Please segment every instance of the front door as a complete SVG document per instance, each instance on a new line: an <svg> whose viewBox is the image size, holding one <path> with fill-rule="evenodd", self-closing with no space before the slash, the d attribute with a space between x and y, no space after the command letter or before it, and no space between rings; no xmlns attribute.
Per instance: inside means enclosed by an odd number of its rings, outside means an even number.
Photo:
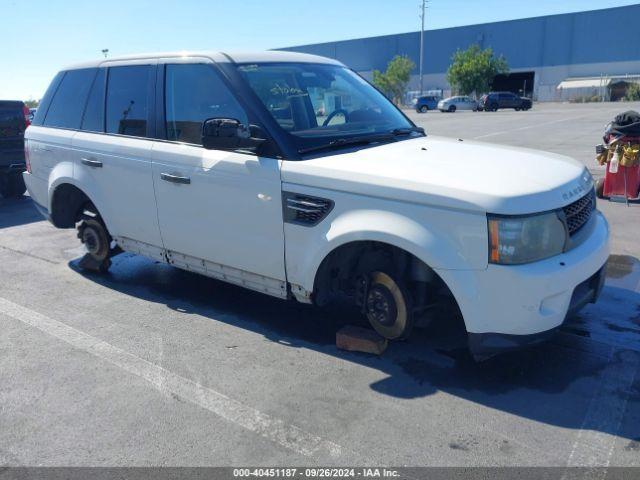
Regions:
<svg viewBox="0 0 640 480"><path fill-rule="evenodd" d="M165 65L164 83L165 141L155 141L152 149L153 173L160 228L165 247L177 265L183 263L190 268L212 269L219 273L227 271L234 283L242 283L237 278L245 278L248 287L256 288L255 281L284 289L283 285L272 281L285 282L283 225L281 199L280 160L244 153L204 149L201 145L201 133L204 120L215 117L233 118L247 124L248 116L227 87L212 64L202 63L178 63Z"/></svg>

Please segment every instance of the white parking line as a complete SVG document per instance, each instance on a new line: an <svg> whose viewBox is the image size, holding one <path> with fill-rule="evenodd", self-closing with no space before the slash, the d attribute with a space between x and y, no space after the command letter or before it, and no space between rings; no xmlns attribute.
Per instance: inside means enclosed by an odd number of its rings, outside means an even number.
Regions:
<svg viewBox="0 0 640 480"><path fill-rule="evenodd" d="M598 389L592 398L567 463L567 467L592 467L598 470L586 472L579 470L567 470L563 476L563 480L575 478L605 479L617 437L626 409L630 389L633 383L640 364L640 356L636 351L614 351L613 357L614 361L610 361L605 369L601 374L601 381Z"/></svg>
<svg viewBox="0 0 640 480"><path fill-rule="evenodd" d="M569 117L552 121L537 124L529 125L513 129L505 130L482 135L473 137L474 140L496 136L529 129L534 128L541 127L573 120L575 120L591 116L593 115L581 115L579 116Z"/></svg>
<svg viewBox="0 0 640 480"><path fill-rule="evenodd" d="M65 342L76 348L108 362L147 381L155 388L164 393L171 392L183 399L200 406L233 423L298 453L308 456L327 454L334 458L340 456L342 452L341 446L304 431L298 427L261 412L191 380L171 372L159 366L56 320L0 297L0 312Z"/></svg>
<svg viewBox="0 0 640 480"><path fill-rule="evenodd" d="M584 114L578 116L568 117L546 122L529 125L512 129L495 132L473 137L474 140L497 136L534 128L543 127L550 125L596 116L602 116L604 112L600 111ZM608 115L619 112L619 106L614 109L608 109L607 112Z"/></svg>

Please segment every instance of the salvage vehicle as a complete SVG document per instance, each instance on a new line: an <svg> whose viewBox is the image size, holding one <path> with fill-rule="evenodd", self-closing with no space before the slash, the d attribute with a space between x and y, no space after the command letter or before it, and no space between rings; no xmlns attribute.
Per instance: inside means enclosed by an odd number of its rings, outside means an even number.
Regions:
<svg viewBox="0 0 640 480"><path fill-rule="evenodd" d="M437 108L439 99L438 97L430 95L431 96L423 96L416 99L415 107L416 113L426 113L430 110L434 110Z"/></svg>
<svg viewBox="0 0 640 480"><path fill-rule="evenodd" d="M22 174L26 167L25 162L24 137L25 131L29 124L29 110L22 101L0 100L0 196L7 198L22 196L26 190Z"/></svg>
<svg viewBox="0 0 640 480"><path fill-rule="evenodd" d="M112 255L121 250L144 255L172 265L284 299L323 305L344 297L358 306L377 332L388 339L406 339L415 323L443 304L452 306L448 316L463 315L472 352L479 357L541 340L552 333L571 314L598 297L609 252L609 228L604 216L596 210L592 176L581 163L561 155L429 136L364 79L338 61L300 53L280 52L241 54L180 52L104 59L63 69L53 80L26 135L29 169L24 175L30 195L57 228L76 228L87 251L81 267L106 272Z"/></svg>
<svg viewBox="0 0 640 480"><path fill-rule="evenodd" d="M438 110L442 112L446 112L453 113L459 110L465 110L478 111L478 102L475 100L467 96L455 96L440 100L437 105Z"/></svg>
<svg viewBox="0 0 640 480"><path fill-rule="evenodd" d="M532 105L531 99L524 97L517 96L511 92L490 92L490 93L483 95L480 99L478 107L479 110L498 112L498 109L507 108L512 108L516 111L524 110L525 111L531 109Z"/></svg>

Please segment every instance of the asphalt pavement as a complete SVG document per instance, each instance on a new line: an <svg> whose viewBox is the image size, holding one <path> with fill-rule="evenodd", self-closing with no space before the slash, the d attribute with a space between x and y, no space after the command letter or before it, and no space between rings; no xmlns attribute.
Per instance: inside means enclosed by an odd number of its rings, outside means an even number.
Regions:
<svg viewBox="0 0 640 480"><path fill-rule="evenodd" d="M115 256L111 272L104 276L83 273L77 267L82 251L74 231L56 229L38 216L29 197L0 202L0 465L91 466L367 465L422 466L640 466L640 246L638 242L640 206L598 202L611 224L613 255L601 301L588 307L551 342L475 364L466 351L463 327L456 318L418 330L408 342L393 342L381 357L341 351L335 347L335 330L354 320L351 316L282 301L129 254ZM599 142L605 122L628 105L537 105L529 112L409 114L430 133L549 150L577 157L599 175L603 170L594 167L593 145Z"/></svg>

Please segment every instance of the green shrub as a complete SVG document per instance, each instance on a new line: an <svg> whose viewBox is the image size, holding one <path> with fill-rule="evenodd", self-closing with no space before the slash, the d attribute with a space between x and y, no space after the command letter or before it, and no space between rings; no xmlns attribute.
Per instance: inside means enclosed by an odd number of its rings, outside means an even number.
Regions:
<svg viewBox="0 0 640 480"><path fill-rule="evenodd" d="M630 101L640 101L640 84L638 83L631 83L628 88L625 96L625 100Z"/></svg>

